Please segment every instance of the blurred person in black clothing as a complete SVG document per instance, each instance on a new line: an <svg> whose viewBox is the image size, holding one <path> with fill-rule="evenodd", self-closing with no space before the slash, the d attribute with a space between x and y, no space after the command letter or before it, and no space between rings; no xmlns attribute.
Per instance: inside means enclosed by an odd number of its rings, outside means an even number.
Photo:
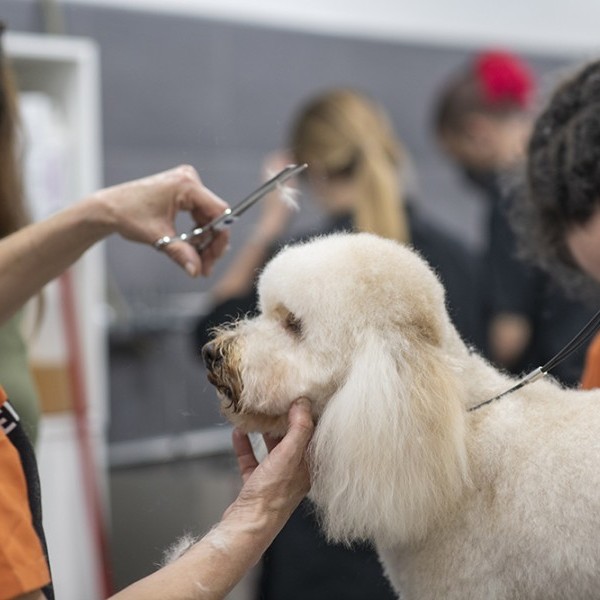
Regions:
<svg viewBox="0 0 600 600"><path fill-rule="evenodd" d="M525 151L533 123L531 106L535 90L534 77L527 64L518 57L505 52L493 51L481 53L446 83L439 97L435 117L435 130L441 146L463 171L469 181L489 203L488 237L481 273L481 287L483 300L484 350L490 360L516 375L543 364L561 349L592 315L592 311L579 302L572 300L541 270L527 263L519 257L517 238L510 224L509 205L520 200L514 183L523 164ZM580 380L586 348L582 348L554 370L553 374L565 384L574 385Z"/></svg>

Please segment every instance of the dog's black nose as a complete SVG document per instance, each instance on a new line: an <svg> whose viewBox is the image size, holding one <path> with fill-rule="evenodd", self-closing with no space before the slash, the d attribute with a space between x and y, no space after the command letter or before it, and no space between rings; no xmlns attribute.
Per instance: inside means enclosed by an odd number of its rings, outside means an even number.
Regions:
<svg viewBox="0 0 600 600"><path fill-rule="evenodd" d="M217 345L213 342L209 342L204 345L201 352L204 363L207 369L213 368L220 360L220 354L217 350Z"/></svg>

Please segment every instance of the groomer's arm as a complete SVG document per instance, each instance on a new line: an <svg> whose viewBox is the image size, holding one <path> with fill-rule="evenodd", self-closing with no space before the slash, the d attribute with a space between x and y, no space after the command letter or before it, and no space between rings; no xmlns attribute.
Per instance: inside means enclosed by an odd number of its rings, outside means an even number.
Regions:
<svg viewBox="0 0 600 600"><path fill-rule="evenodd" d="M247 437L234 431L234 445L245 484L238 497L225 513L221 522L177 560L114 596L112 600L222 600L260 558L309 489L310 483L305 457L305 451L312 435L313 427L308 401L302 400L292 406L289 415L290 426L286 436L276 445L273 440L266 439L270 452L267 458L258 466Z"/></svg>
<svg viewBox="0 0 600 600"><path fill-rule="evenodd" d="M44 221L30 225L0 241L0 323L5 321L45 284L59 275L94 244L112 233L117 233L132 241L151 244L163 236L174 234L174 218L179 211L188 211L197 224L206 223L220 214L228 206L204 186L193 168L184 166L157 175L102 190L60 212ZM182 242L167 245L165 252L192 276L209 273L215 260L222 254L228 242L228 234L222 231L200 257L190 245Z"/></svg>

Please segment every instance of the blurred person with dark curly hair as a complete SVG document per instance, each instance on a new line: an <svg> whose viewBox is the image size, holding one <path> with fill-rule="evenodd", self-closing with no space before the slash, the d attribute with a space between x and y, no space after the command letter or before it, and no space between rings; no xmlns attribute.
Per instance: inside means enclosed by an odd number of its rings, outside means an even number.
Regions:
<svg viewBox="0 0 600 600"><path fill-rule="evenodd" d="M526 251L566 287L571 293L598 298L598 284L600 277L600 60L585 66L558 87L536 122L528 148L526 190L523 201L517 208L515 222ZM583 388L600 387L600 338L596 337L590 348L582 381Z"/></svg>

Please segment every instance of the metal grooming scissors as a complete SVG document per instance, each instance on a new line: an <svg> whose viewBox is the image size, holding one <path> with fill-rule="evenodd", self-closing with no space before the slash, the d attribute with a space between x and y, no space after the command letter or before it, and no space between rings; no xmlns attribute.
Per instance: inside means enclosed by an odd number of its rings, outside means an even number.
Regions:
<svg viewBox="0 0 600 600"><path fill-rule="evenodd" d="M297 175L306 169L307 163L299 165L289 165L232 208L227 208L222 214L205 225L194 229L190 232L172 236L163 236L152 245L158 250L163 250L166 246L175 241L184 241L190 243L199 251L203 249L212 241L215 232L224 230L229 227L247 210L269 193L289 179Z"/></svg>

